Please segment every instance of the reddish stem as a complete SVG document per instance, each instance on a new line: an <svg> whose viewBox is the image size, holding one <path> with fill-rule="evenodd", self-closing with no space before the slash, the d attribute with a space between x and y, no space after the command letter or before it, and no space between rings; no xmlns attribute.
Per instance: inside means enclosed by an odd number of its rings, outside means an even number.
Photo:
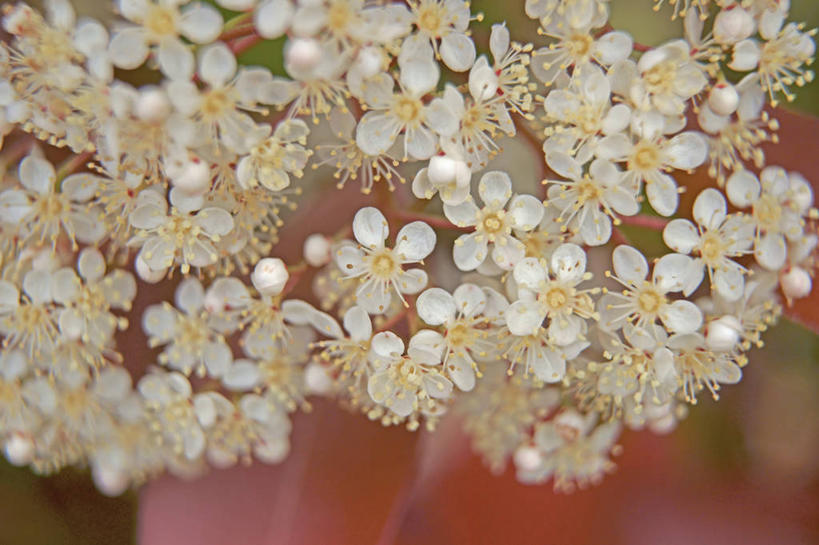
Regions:
<svg viewBox="0 0 819 545"><path fill-rule="evenodd" d="M385 322L379 327L378 332L383 332L391 328L397 324L403 319L408 317L410 312L410 308L406 307L405 309L397 313Z"/></svg>
<svg viewBox="0 0 819 545"><path fill-rule="evenodd" d="M471 227L464 227L456 226L447 219L431 215L399 210L392 210L392 215L401 220L409 222L412 221L422 221L426 223L431 227L436 228L465 231L471 230Z"/></svg>
<svg viewBox="0 0 819 545"><path fill-rule="evenodd" d="M669 220L661 217L642 215L637 215L635 216L620 216L619 218L623 224L645 228L657 231L662 231L669 222Z"/></svg>
<svg viewBox="0 0 819 545"><path fill-rule="evenodd" d="M230 43L229 46L232 52L237 56L249 49L261 41L261 37L257 35L254 30L254 33L250 35L237 39Z"/></svg>
<svg viewBox="0 0 819 545"><path fill-rule="evenodd" d="M239 25L225 32L220 36L219 40L225 42L252 35L255 31L253 21Z"/></svg>
<svg viewBox="0 0 819 545"><path fill-rule="evenodd" d="M637 42L633 42L633 48L635 51L644 52L651 50L653 47Z"/></svg>

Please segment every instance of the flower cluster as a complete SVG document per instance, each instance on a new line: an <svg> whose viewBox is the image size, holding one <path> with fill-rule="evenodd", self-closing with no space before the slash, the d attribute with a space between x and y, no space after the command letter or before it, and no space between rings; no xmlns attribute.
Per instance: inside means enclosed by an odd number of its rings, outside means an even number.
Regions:
<svg viewBox="0 0 819 545"><path fill-rule="evenodd" d="M470 27L484 18L462 0L217 0L218 7L191 0L116 1L102 22L77 14L67 0L45 0L43 14L22 3L3 6L3 28L10 38L0 47L0 264L0 441L10 462L44 473L87 463L100 490L114 496L164 470L186 476L252 459L275 464L289 454L290 415L321 395L383 424L432 429L453 408L493 471L513 463L521 483L546 482L566 491L595 482L613 468L622 429L671 430L697 400L741 379L748 354L790 301L810 295L818 237L811 185L801 174L767 164L759 144L778 140L771 107L811 80L815 33L787 20L788 3L746 0L673 0L673 17L684 17L684 36L651 48L607 24L614 0L527 0L522 8L539 26L537 43L514 43L505 23L492 23L486 45L474 41ZM626 237L622 224L659 231L669 251L651 255ZM281 67L243 65L240 54L252 47L282 55ZM355 182L371 204L342 209ZM696 193L690 213L680 208L683 189ZM306 213L291 214L302 195L310 204ZM709 183L685 181L698 168ZM307 234L299 256L287 248ZM338 217L353 219L334 232Z"/></svg>

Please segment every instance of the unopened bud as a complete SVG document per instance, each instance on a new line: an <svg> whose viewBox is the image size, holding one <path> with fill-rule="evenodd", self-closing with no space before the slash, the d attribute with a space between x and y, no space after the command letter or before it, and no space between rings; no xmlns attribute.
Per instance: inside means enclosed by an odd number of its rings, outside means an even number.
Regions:
<svg viewBox="0 0 819 545"><path fill-rule="evenodd" d="M454 182L456 185L461 186L468 184L471 176L471 171L465 162L451 157L447 155L436 155L430 158L427 174L432 185L446 185Z"/></svg>
<svg viewBox="0 0 819 545"><path fill-rule="evenodd" d="M514 453L514 462L516 467L525 471L535 471L542 463L542 457L538 449L532 446L520 446Z"/></svg>
<svg viewBox="0 0 819 545"><path fill-rule="evenodd" d="M135 112L137 116L141 121L152 124L158 124L164 121L171 114L172 108L171 104L165 92L158 88L150 88L140 92L139 98L137 99L135 107Z"/></svg>
<svg viewBox="0 0 819 545"><path fill-rule="evenodd" d="M315 362L312 362L306 366L304 374L305 388L311 393L317 395L327 395L332 389L333 382L325 367Z"/></svg>
<svg viewBox="0 0 819 545"><path fill-rule="evenodd" d="M307 237L305 241L303 250L305 262L314 267L320 267L327 264L331 259L331 244L327 237L321 234L316 233Z"/></svg>
<svg viewBox="0 0 819 545"><path fill-rule="evenodd" d="M373 46L369 46L361 49L356 58L354 65L363 79L367 79L374 76L382 70L383 66L383 55L381 49Z"/></svg>
<svg viewBox="0 0 819 545"><path fill-rule="evenodd" d="M122 469L108 467L101 464L96 464L92 470L92 478L98 490L103 494L110 497L115 497L120 495L125 492L129 484L129 480L127 474Z"/></svg>
<svg viewBox="0 0 819 545"><path fill-rule="evenodd" d="M174 187L190 195L197 195L203 193L210 188L212 177L210 167L203 161L197 158L195 158L185 163L180 170L179 174L171 178L171 182Z"/></svg>
<svg viewBox="0 0 819 545"><path fill-rule="evenodd" d="M31 438L27 435L20 433L12 433L6 442L4 447L6 459L13 465L18 466L23 466L28 464L32 460L34 452L34 444Z"/></svg>
<svg viewBox="0 0 819 545"><path fill-rule="evenodd" d="M743 330L742 325L738 319L732 315L725 315L707 324L706 345L709 349L719 352L727 352L735 348L741 339L741 335Z"/></svg>
<svg viewBox="0 0 819 545"><path fill-rule="evenodd" d="M733 114L737 109L739 102L739 95L734 86L729 83L723 81L716 84L712 89L708 98L708 104L713 112L718 115L725 116Z"/></svg>
<svg viewBox="0 0 819 545"><path fill-rule="evenodd" d="M289 72L303 73L312 71L320 62L323 54L321 47L316 40L309 38L295 38L288 41L285 47L285 65Z"/></svg>
<svg viewBox="0 0 819 545"><path fill-rule="evenodd" d="M812 280L808 272L802 268L797 266L793 266L780 273L780 285L785 296L790 299L798 299L806 297L810 292L812 288Z"/></svg>
<svg viewBox="0 0 819 545"><path fill-rule="evenodd" d="M739 42L750 36L754 31L754 18L744 9L735 3L719 11L714 21L713 30L714 38L716 42L723 45L734 44Z"/></svg>
<svg viewBox="0 0 819 545"><path fill-rule="evenodd" d="M155 270L149 267L140 254L138 254L135 260L135 270L138 277L146 283L154 284L165 278L167 271L165 270Z"/></svg>
<svg viewBox="0 0 819 545"><path fill-rule="evenodd" d="M251 276L251 281L258 292L264 295L274 296L280 294L290 277L285 264L280 258L264 258L257 263Z"/></svg>

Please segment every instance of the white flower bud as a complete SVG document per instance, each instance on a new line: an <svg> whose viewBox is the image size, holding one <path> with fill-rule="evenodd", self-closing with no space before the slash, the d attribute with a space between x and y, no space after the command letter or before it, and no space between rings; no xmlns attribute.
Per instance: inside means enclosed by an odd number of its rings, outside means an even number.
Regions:
<svg viewBox="0 0 819 545"><path fill-rule="evenodd" d="M748 12L737 4L733 4L719 11L714 21L713 32L715 42L725 45L738 43L751 35L755 31L754 19Z"/></svg>
<svg viewBox="0 0 819 545"><path fill-rule="evenodd" d="M382 70L383 64L383 56L381 48L369 46L361 49L358 54L354 62L354 66L361 78L365 80L374 76Z"/></svg>
<svg viewBox="0 0 819 545"><path fill-rule="evenodd" d="M151 269L141 256L141 254L138 254L135 260L135 270L138 277L146 283L154 284L165 278L167 271L165 270L157 270Z"/></svg>
<svg viewBox="0 0 819 545"><path fill-rule="evenodd" d="M729 83L723 81L718 83L712 88L708 98L708 104L713 112L721 116L727 116L733 114L737 109L739 102L739 95L734 86Z"/></svg>
<svg viewBox="0 0 819 545"><path fill-rule="evenodd" d="M797 299L806 297L811 292L812 286L812 280L808 272L802 268L797 266L793 266L781 272L779 280L782 290L786 297L790 299Z"/></svg>
<svg viewBox="0 0 819 545"><path fill-rule="evenodd" d="M274 296L280 294L290 277L285 264L280 258L264 258L257 263L251 276L252 283L260 294Z"/></svg>
<svg viewBox="0 0 819 545"><path fill-rule="evenodd" d="M719 352L726 352L731 350L741 341L742 325L738 319L732 315L725 315L707 324L706 345L709 349Z"/></svg>
<svg viewBox="0 0 819 545"><path fill-rule="evenodd" d="M172 113L172 106L165 92L161 89L153 87L141 91L135 105L135 114L141 120L147 123L154 124L158 124L164 121Z"/></svg>
<svg viewBox="0 0 819 545"><path fill-rule="evenodd" d="M289 27L295 10L293 4L288 0L267 0L259 5L254 12L254 25L258 33L262 38L269 39L274 39L283 35Z"/></svg>
<svg viewBox="0 0 819 545"><path fill-rule="evenodd" d="M210 188L212 177L210 167L203 161L197 158L193 159L185 163L178 175L171 178L171 182L174 187L190 195L195 195L202 194Z"/></svg>
<svg viewBox="0 0 819 545"><path fill-rule="evenodd" d="M28 464L32 460L34 452L34 444L31 438L27 435L20 433L13 433L7 440L4 447L6 459L13 465L18 466L23 466Z"/></svg>
<svg viewBox="0 0 819 545"><path fill-rule="evenodd" d="M125 471L117 468L108 467L102 464L96 464L92 470L92 478L98 490L103 494L110 497L115 497L120 495L125 492L129 484L129 478Z"/></svg>
<svg viewBox="0 0 819 545"><path fill-rule="evenodd" d="M304 376L305 386L308 392L317 395L327 395L332 389L333 382L325 367L312 361L305 369Z"/></svg>
<svg viewBox="0 0 819 545"><path fill-rule="evenodd" d="M323 53L319 44L316 40L308 38L295 38L288 41L285 47L284 55L285 59L285 65L289 73L309 73L318 65L322 58Z"/></svg>
<svg viewBox="0 0 819 545"><path fill-rule="evenodd" d="M526 471L535 471L542 463L542 456L537 448L530 446L521 446L516 449L513 456L515 466L520 469Z"/></svg>
<svg viewBox="0 0 819 545"><path fill-rule="evenodd" d="M459 187L468 184L471 177L471 171L464 161L459 160L446 155L436 155L430 158L427 174L430 181L433 185L447 185L455 182Z"/></svg>
<svg viewBox="0 0 819 545"><path fill-rule="evenodd" d="M310 265L314 267L320 267L328 263L331 259L331 244L328 238L322 234L314 233L305 240L303 251L305 261Z"/></svg>

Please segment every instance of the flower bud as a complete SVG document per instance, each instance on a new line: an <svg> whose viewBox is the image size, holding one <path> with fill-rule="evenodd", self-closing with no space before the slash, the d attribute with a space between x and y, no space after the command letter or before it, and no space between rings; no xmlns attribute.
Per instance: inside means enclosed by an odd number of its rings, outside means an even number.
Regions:
<svg viewBox="0 0 819 545"><path fill-rule="evenodd" d="M171 178L171 182L174 187L190 195L195 195L203 193L210 188L212 177L210 167L203 161L198 158L194 158L184 164L177 175Z"/></svg>
<svg viewBox="0 0 819 545"><path fill-rule="evenodd" d="M4 448L6 458L12 465L19 466L27 465L32 459L34 452L34 444L31 438L27 435L20 433L12 433L7 440Z"/></svg>
<svg viewBox="0 0 819 545"><path fill-rule="evenodd" d="M157 270L151 269L141 256L141 254L138 254L135 260L135 270L138 277L146 283L154 284L165 278L167 271L165 270Z"/></svg>
<svg viewBox="0 0 819 545"><path fill-rule="evenodd" d="M430 182L434 185L446 185L454 183L459 186L467 185L471 177L471 171L464 161L459 160L446 155L436 155L430 158L427 174Z"/></svg>
<svg viewBox="0 0 819 545"><path fill-rule="evenodd" d="M374 76L382 70L383 64L383 55L380 48L369 46L361 49L358 54L354 62L354 66L363 80L367 79Z"/></svg>
<svg viewBox="0 0 819 545"><path fill-rule="evenodd" d="M285 264L280 258L264 258L257 263L251 276L251 281L258 292L264 295L274 296L280 294L290 277Z"/></svg>
<svg viewBox="0 0 819 545"><path fill-rule="evenodd" d="M305 369L304 376L305 386L308 392L317 395L326 395L331 391L333 382L325 367L312 361Z"/></svg>
<svg viewBox="0 0 819 545"><path fill-rule="evenodd" d="M135 105L135 114L141 121L152 124L158 124L164 121L172 113L172 106L165 92L158 88L152 87L141 91Z"/></svg>
<svg viewBox="0 0 819 545"><path fill-rule="evenodd" d="M274 39L283 35L289 27L295 10L293 4L288 0L268 0L261 3L254 11L254 25L256 30L261 37L267 39Z"/></svg>
<svg viewBox="0 0 819 545"><path fill-rule="evenodd" d="M120 469L108 467L102 464L96 464L92 470L92 478L98 490L103 494L110 497L115 497L120 495L125 492L129 484L129 480L126 472Z"/></svg>
<svg viewBox="0 0 819 545"><path fill-rule="evenodd" d="M712 88L708 98L708 104L712 111L718 115L723 116L727 116L733 114L737 109L739 102L739 95L734 86L722 80Z"/></svg>
<svg viewBox="0 0 819 545"><path fill-rule="evenodd" d="M724 45L735 44L749 37L754 31L754 19L748 12L737 4L733 4L719 11L714 21L713 30L714 39L718 43Z"/></svg>
<svg viewBox="0 0 819 545"><path fill-rule="evenodd" d="M331 259L331 245L327 237L321 234L315 233L305 239L303 251L305 261L310 265L314 267L320 267L328 263Z"/></svg>
<svg viewBox="0 0 819 545"><path fill-rule="evenodd" d="M535 471L542 463L542 457L538 449L532 446L522 446L517 448L514 454L514 463L517 468L526 471Z"/></svg>
<svg viewBox="0 0 819 545"><path fill-rule="evenodd" d="M295 38L287 42L284 53L285 59L285 65L287 69L291 74L295 71L297 73L308 73L314 69L320 62L323 54L321 47L316 40L309 38Z"/></svg>
<svg viewBox="0 0 819 545"><path fill-rule="evenodd" d="M742 325L738 319L732 315L724 315L708 324L706 334L706 346L710 349L719 352L726 352L731 350L738 344L741 339L741 334L743 330Z"/></svg>
<svg viewBox="0 0 819 545"><path fill-rule="evenodd" d="M812 286L812 280L808 272L803 268L796 266L792 266L781 273L779 278L782 291L788 299L797 299L806 297L810 293Z"/></svg>

